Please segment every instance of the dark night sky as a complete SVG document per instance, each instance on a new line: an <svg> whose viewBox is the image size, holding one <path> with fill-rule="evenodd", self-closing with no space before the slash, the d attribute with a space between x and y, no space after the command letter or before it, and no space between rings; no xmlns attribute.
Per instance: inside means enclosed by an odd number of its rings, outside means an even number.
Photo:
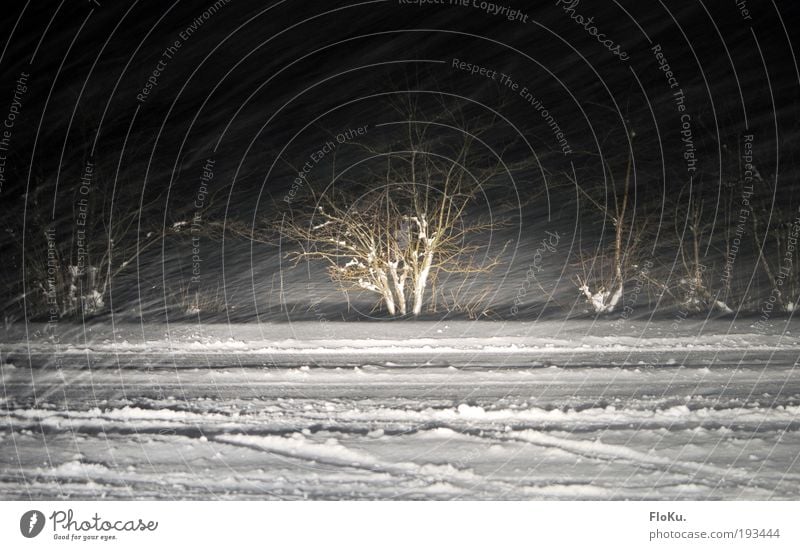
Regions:
<svg viewBox="0 0 800 550"><path fill-rule="evenodd" d="M135 138L123 160L130 177L141 181L143 164L153 156L148 185L164 186L174 166L180 171L197 165L220 141L216 155L226 173L242 162L239 178L262 178L268 157L309 121L344 102L358 100L328 115L297 137L289 149L317 143L319 125L333 129L373 122L381 116L382 100L359 97L399 90L412 74L421 74L417 87L434 88L478 99L497 100L486 90L493 85L480 76L462 74L449 66L453 57L507 74L536 93L556 117L576 150L599 151L589 126L602 139L620 125L619 109L641 129L637 134L656 157L658 145L647 100L654 110L666 154L673 147L676 122L665 79L649 46L660 43L684 93L700 149L698 158L706 173L716 167L716 142L733 142L750 127L763 151L762 172L774 174L776 122L783 172L791 170L796 147L798 75L790 44L794 12L781 7L781 22L772 2L751 2L751 20L745 20L734 3L581 2L569 13L554 2L518 3L529 23L511 22L473 6L403 5L397 2L279 2L269 8L255 2L230 1L185 40L179 36L208 6L201 3L97 5L91 2L31 5L4 20L5 36L14 28L2 60L3 78L10 98L19 73L30 72L30 84L13 138L14 169L24 174L31 165L46 178L60 167L67 171L93 151L99 164L116 165L124 136L136 112L131 132ZM505 113L528 132L542 154L557 148L525 102L516 97L505 108ZM572 13L594 18L597 28L622 46L630 59L622 62L569 17ZM161 60L165 61L155 87L143 103L136 98ZM161 54L176 39L182 45L170 60ZM553 156L554 169L564 169L558 156Z"/></svg>
<svg viewBox="0 0 800 550"><path fill-rule="evenodd" d="M201 17L213 2L46 2L14 4L1 23L7 41L1 61L0 117L11 107L19 76L29 74L6 154L0 204L9 218L22 217L25 190L60 188L46 197L61 206L90 159L95 167L95 183L117 186L149 206L144 215L168 224L181 219L182 208L193 199L205 159L214 158L214 189L231 190L228 210L250 221L255 213L268 215L292 183L292 169L334 134L352 128L395 120L386 106L386 94L433 90L468 98L466 112L476 118L496 107L531 143L541 166L526 176L524 185L536 188L545 185L542 174L557 180L573 166L585 179L598 175L599 158L623 159L629 146L623 123L632 131L638 189L644 196L657 200L686 184L689 175L713 188L738 156L743 134L754 134L755 164L774 187L768 194L790 203L797 203L800 78L796 56L798 12L791 2L746 1L746 13L732 1L647 1L517 2L415 5L396 1L254 2L218 2L207 21ZM510 76L520 87L527 87L556 119L572 151L565 155L542 117L518 92L488 78L452 68L453 58ZM678 88L684 92L697 164L688 171L681 134L681 116L672 93ZM628 59L615 54L574 19L587 17ZM652 48L659 44L678 84L671 90ZM518 22L485 11L493 6L521 9ZM506 151L511 160L531 155L522 147ZM569 210L568 199L561 197L556 207ZM155 84L143 94L156 71Z"/></svg>

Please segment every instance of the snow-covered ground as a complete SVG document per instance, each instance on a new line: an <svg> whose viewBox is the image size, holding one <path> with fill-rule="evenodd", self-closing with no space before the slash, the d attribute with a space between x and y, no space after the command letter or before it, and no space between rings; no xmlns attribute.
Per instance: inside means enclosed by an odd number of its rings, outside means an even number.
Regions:
<svg viewBox="0 0 800 550"><path fill-rule="evenodd" d="M0 409L0 498L179 498L574 499L796 499L800 494L800 389L798 323L776 320L769 334L758 334L746 323L686 321L678 327L670 323L442 323L290 324L269 326L137 326L76 328L48 342L35 326L7 332L0 347L2 355Z"/></svg>

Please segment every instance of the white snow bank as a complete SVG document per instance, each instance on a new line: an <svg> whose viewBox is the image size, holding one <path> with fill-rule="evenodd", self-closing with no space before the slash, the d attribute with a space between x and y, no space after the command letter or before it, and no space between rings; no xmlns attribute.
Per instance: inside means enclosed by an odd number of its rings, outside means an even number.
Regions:
<svg viewBox="0 0 800 550"><path fill-rule="evenodd" d="M291 403L286 403L284 408L257 409L251 412L234 411L228 414L204 411L180 411L165 409L145 409L129 406L106 411L97 408L83 411L64 411L29 409L0 410L0 417L4 417L16 427L48 426L60 428L64 424L111 427L115 425L134 430L177 424L190 426L196 423L228 428L232 426L245 432L250 427L283 421L280 417L291 412L298 425L313 424L326 421L330 424L421 423L439 423L443 425L471 425L500 428L510 425L543 428L571 429L621 426L635 428L645 426L649 429L659 426L688 429L697 426L755 428L768 423L771 429L786 428L800 424L800 406L717 408L702 408L694 409L681 405L658 409L617 408L613 406L578 410L544 409L533 406L522 409L509 409L487 410L482 407L463 403L451 408L425 408L420 410L380 407L361 410L346 404L339 405L328 402L303 402L290 409Z"/></svg>

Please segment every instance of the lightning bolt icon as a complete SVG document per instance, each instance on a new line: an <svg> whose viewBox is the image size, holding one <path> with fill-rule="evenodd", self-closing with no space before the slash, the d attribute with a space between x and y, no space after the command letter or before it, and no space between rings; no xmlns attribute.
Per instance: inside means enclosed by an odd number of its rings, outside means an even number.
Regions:
<svg viewBox="0 0 800 550"><path fill-rule="evenodd" d="M28 534L30 534L37 523L38 521L38 516L36 513L32 513L30 519Z"/></svg>

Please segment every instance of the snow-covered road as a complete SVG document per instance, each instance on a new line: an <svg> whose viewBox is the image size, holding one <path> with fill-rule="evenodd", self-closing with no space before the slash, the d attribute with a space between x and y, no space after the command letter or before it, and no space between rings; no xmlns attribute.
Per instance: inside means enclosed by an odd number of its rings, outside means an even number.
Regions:
<svg viewBox="0 0 800 550"><path fill-rule="evenodd" d="M800 372L791 362L687 368L679 366L637 367L636 355L628 357L627 367L462 368L444 367L402 368L367 366L356 368L169 368L155 369L2 367L0 422L0 499L191 498L537 499L541 498L656 499L798 499L800 492Z"/></svg>

